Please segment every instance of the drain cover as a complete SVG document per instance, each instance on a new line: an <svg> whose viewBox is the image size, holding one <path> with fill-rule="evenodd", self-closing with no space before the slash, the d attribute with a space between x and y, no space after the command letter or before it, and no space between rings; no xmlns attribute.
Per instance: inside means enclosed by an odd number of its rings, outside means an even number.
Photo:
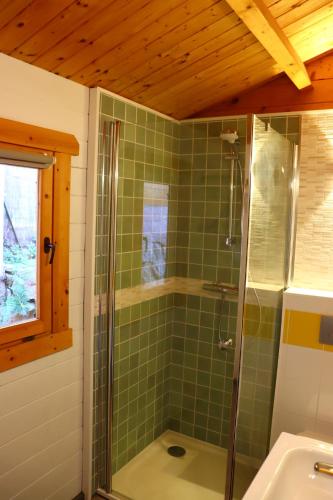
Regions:
<svg viewBox="0 0 333 500"><path fill-rule="evenodd" d="M185 448L184 448L180 446L174 445L175 446L170 446L167 451L168 451L169 454L174 457L180 457L184 456L186 452Z"/></svg>

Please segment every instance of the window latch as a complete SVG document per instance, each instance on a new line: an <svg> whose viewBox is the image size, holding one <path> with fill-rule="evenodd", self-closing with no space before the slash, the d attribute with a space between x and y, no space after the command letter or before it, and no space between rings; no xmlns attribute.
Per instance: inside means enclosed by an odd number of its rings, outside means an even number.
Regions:
<svg viewBox="0 0 333 500"><path fill-rule="evenodd" d="M51 250L51 255L50 257L49 264L52 264L54 259L56 248L56 244L51 242L50 238L49 237L45 237L44 240L44 253L48 255Z"/></svg>

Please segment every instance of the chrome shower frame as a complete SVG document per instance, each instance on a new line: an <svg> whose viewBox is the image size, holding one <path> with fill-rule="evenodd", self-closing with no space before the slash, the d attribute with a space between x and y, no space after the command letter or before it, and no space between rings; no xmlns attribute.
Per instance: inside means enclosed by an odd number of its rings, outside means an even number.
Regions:
<svg viewBox="0 0 333 500"><path fill-rule="evenodd" d="M237 425L239 406L239 398L241 379L243 337L245 314L245 304L247 288L247 273L248 265L249 243L252 167L254 160L254 153L253 149L255 117L261 118L255 114L247 115L246 151L245 160L241 225L242 229L241 244L240 273L235 345L232 390L230 425L225 492L225 500L232 500L233 496L235 465ZM287 239L287 252L288 256L286 264L287 272L285 278L285 282L287 287L291 285L293 277L296 234L297 206L297 201L299 189L299 148L296 144L293 149L293 182L290 187L291 199L291 203L289 217L289 229Z"/></svg>
<svg viewBox="0 0 333 500"><path fill-rule="evenodd" d="M243 333L244 311L246 288L246 274L248 258L249 225L250 203L251 181L252 148L254 120L254 115L247 115L246 152L243 188L242 221L241 219L242 228L241 247L240 270L238 305L236 331L232 388L232 395L229 440L227 463L227 470L225 490L225 500L232 500L233 491L235 460L238 407L238 399L239 395L241 359Z"/></svg>
<svg viewBox="0 0 333 500"><path fill-rule="evenodd" d="M293 181L291 187L291 197L292 201L290 217L289 224L290 224L289 245L288 251L289 259L288 266L288 270L286 278L287 287L292 286L294 275L295 252L296 244L297 216L297 202L299 194L299 156L300 150L298 145L294 145L293 154Z"/></svg>
<svg viewBox="0 0 333 500"><path fill-rule="evenodd" d="M112 391L113 385L113 371L114 367L113 358L114 329L115 319L115 291L116 269L116 227L117 205L118 175L118 155L120 132L120 122L116 121L113 125L114 131L110 138L110 155L109 190L110 203L109 222L109 274L107 292L107 328L108 336L107 341L108 345L107 352L109 356L108 383L108 415L107 440L109 444L107 448L106 471L106 492L112 492L112 458L111 454L112 442L112 429L113 417L112 419L113 403Z"/></svg>
<svg viewBox="0 0 333 500"><path fill-rule="evenodd" d="M102 218L107 217L107 231L108 267L107 288L105 296L100 292L98 302L98 316L99 332L98 339L99 345L102 341L103 323L103 315L106 314L106 337L107 367L106 422L107 420L106 435L105 466L105 477L103 483L104 488L98 488L97 493L105 498L116 499L121 497L112 495L112 459L111 452L112 448L113 400L113 371L114 367L113 356L115 313L115 289L116 267L116 226L117 204L118 174L118 159L120 132L120 122L111 120L104 123L102 141ZM104 206L105 193L108 193L108 199L107 206ZM102 358L102 347L100 344L98 351L98 356ZM104 382L99 379L99 386L97 390L101 393L101 386Z"/></svg>

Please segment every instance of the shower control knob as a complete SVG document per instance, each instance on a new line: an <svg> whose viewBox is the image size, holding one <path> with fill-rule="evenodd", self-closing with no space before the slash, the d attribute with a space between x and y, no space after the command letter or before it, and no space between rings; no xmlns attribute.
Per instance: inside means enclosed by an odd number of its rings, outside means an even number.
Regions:
<svg viewBox="0 0 333 500"><path fill-rule="evenodd" d="M218 341L218 346L219 350L230 350L232 348L233 342L231 338L224 340L222 340L222 339Z"/></svg>

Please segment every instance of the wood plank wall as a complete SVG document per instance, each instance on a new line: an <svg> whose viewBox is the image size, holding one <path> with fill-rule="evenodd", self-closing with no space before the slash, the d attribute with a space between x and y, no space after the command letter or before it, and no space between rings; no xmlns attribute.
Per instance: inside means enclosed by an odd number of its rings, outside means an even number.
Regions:
<svg viewBox="0 0 333 500"><path fill-rule="evenodd" d="M323 56L306 64L312 83L312 87L299 91L295 88L286 75L280 76L275 79L247 92L242 93L239 96L206 109L193 116L196 117L225 116L252 113L303 111L307 110L326 109L333 109L333 50Z"/></svg>

